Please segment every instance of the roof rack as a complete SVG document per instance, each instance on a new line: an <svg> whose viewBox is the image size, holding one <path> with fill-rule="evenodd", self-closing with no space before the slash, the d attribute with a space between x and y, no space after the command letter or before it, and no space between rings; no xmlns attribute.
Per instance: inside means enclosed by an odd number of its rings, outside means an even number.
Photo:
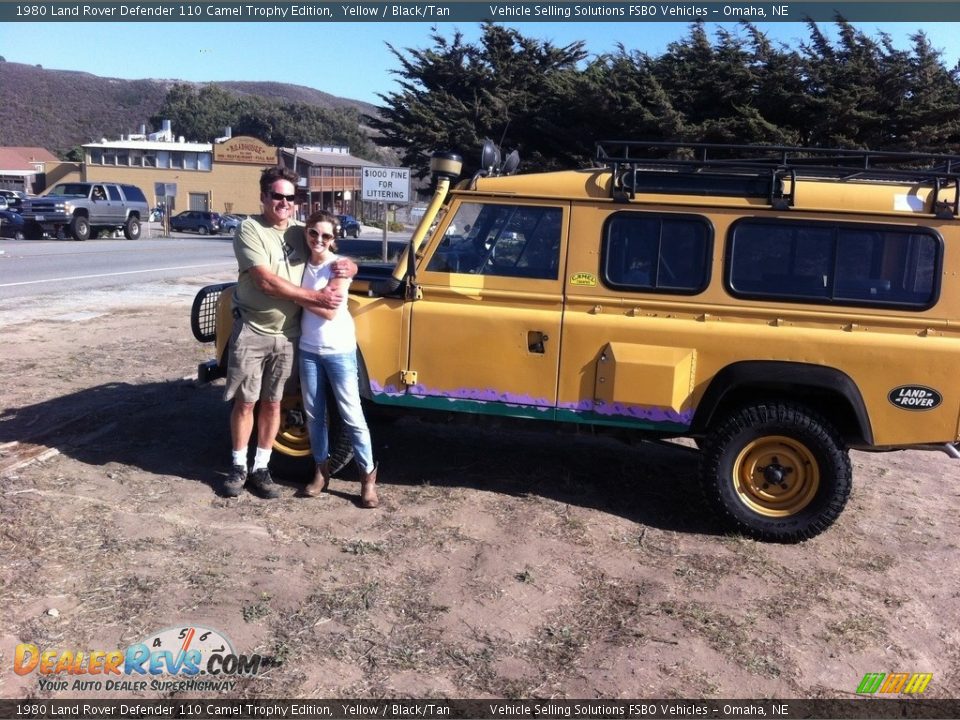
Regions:
<svg viewBox="0 0 960 720"><path fill-rule="evenodd" d="M596 157L598 162L611 168L614 178L610 195L615 201L626 202L635 198L637 191L764 198L775 209L786 209L794 205L797 178L892 181L930 185L933 190L933 206L939 216L954 217L960 215L960 192L955 191L952 201L939 201L940 192L948 187L960 188L960 155L884 151L811 148L783 146L648 141L598 141Z"/></svg>

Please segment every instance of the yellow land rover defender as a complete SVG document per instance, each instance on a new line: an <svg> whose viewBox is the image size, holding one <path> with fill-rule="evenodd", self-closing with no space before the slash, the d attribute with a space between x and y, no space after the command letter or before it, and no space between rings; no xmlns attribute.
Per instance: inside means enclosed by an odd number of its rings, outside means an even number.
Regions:
<svg viewBox="0 0 960 720"><path fill-rule="evenodd" d="M362 267L348 301L358 332L362 392L370 402L418 412L436 410L525 418L624 430L652 439L691 437L701 449L700 479L708 504L736 530L767 541L798 541L817 535L835 520L848 500L852 471L847 449L930 448L960 459L960 192L960 156L799 148L616 141L598 143L596 168L516 176L516 154L501 164L497 148L486 147L480 173L454 186L461 164L458 156L435 154L432 165L437 191L396 267ZM223 373L230 320L227 285L203 290L195 302L194 325L198 339L217 340L217 360L200 367L202 379ZM289 455L309 454L298 397L289 397L276 449Z"/></svg>

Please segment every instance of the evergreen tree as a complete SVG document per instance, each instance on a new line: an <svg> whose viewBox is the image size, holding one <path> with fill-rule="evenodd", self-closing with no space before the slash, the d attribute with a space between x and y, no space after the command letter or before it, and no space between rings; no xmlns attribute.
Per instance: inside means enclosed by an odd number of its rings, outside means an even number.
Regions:
<svg viewBox="0 0 960 720"><path fill-rule="evenodd" d="M480 144L486 136L506 147L519 149L528 168L546 167L559 151L558 144L563 141L562 118L550 114L574 86L573 77L577 64L586 57L582 41L563 47L524 37L517 31L487 23L479 44L467 43L458 31L450 41L435 32L431 37L433 48L400 50L387 45L400 64L396 73L401 90L380 96L385 103L380 117L367 117L370 126L381 133L378 144L402 149L401 161L422 177L428 172L428 152L435 150L457 151L465 160L465 174L477 170Z"/></svg>

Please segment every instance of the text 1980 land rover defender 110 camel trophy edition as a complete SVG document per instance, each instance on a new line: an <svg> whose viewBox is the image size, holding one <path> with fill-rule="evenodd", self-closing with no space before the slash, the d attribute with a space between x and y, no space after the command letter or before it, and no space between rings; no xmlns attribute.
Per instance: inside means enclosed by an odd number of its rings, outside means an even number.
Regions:
<svg viewBox="0 0 960 720"><path fill-rule="evenodd" d="M799 148L616 141L598 143L596 168L515 176L516 154L501 164L497 148L485 146L483 171L455 186L460 158L438 153L431 162L437 191L396 267L362 267L348 301L357 326L362 392L371 403L419 412L438 410L584 424L650 439L692 437L701 450L700 480L707 502L733 529L763 540L800 541L822 532L839 516L851 489L850 449L931 448L960 459L960 229L959 156ZM229 285L201 290L193 309L197 338L217 341L216 359L200 368L204 379L223 373L230 320ZM285 402L285 422L275 446L282 454L308 455L308 443L296 394Z"/></svg>

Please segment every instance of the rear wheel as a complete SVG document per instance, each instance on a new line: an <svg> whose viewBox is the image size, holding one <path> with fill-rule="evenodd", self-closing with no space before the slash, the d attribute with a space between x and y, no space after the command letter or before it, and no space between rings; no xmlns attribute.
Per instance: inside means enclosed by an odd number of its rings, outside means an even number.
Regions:
<svg viewBox="0 0 960 720"><path fill-rule="evenodd" d="M127 239L131 240L135 240L139 239L141 232L141 226L138 218L134 216L128 217L128 219L124 227L124 234Z"/></svg>
<svg viewBox="0 0 960 720"><path fill-rule="evenodd" d="M91 227L86 217L82 216L75 216L70 223L70 231L72 236L78 241L85 241L90 237Z"/></svg>
<svg viewBox="0 0 960 720"><path fill-rule="evenodd" d="M202 225L201 224L198 229L199 234L203 235L207 235L208 234L208 230L206 226Z"/></svg>
<svg viewBox="0 0 960 720"><path fill-rule="evenodd" d="M758 539L780 542L798 542L815 536L833 524L845 505L851 488L851 465L845 443L829 422L805 407L779 403L764 403L744 407L722 419L703 444L700 478L706 500L733 528Z"/></svg>

